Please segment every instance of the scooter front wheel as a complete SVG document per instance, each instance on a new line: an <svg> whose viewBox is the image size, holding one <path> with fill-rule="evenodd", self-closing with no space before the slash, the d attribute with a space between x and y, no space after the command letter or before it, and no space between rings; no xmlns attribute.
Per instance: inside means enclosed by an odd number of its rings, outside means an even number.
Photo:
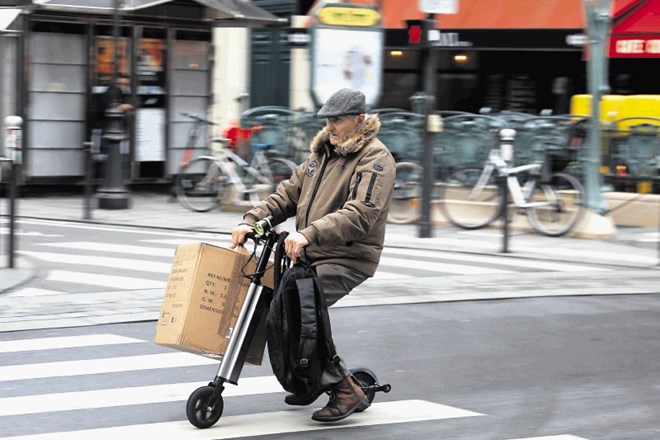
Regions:
<svg viewBox="0 0 660 440"><path fill-rule="evenodd" d="M222 396L218 394L217 399L213 397L215 387L208 385L196 389L190 396L187 402L186 409L187 418L192 425L198 428L203 429L211 427L221 418L224 407L224 402Z"/></svg>

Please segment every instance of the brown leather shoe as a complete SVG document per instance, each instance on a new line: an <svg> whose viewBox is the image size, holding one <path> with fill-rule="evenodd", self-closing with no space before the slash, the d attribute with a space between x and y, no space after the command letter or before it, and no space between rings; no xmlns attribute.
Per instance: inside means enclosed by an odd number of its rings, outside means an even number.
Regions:
<svg viewBox="0 0 660 440"><path fill-rule="evenodd" d="M316 401L323 393L323 390L318 392L313 392L309 394L303 395L298 395L291 393L286 395L284 400L286 404L291 405L304 406L309 405Z"/></svg>
<svg viewBox="0 0 660 440"><path fill-rule="evenodd" d="M323 408L313 413L312 419L321 422L332 422L342 420L358 410L364 410L370 406L370 402L360 387L349 377L333 387L331 391L331 396L327 405Z"/></svg>

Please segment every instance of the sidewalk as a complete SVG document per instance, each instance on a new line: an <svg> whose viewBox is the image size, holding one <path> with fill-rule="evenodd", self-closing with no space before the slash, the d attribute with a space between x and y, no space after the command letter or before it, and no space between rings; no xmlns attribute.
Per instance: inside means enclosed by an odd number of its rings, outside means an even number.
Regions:
<svg viewBox="0 0 660 440"><path fill-rule="evenodd" d="M338 304L345 307L363 305L564 295L660 293L660 259L657 228L620 228L615 239L592 240L569 237L545 237L535 233L511 231L508 243L508 253L503 253L502 231L495 229L463 231L450 227L434 225L432 238L420 238L417 225L389 225L385 245L389 247L446 251L478 255L499 255L505 258L610 265L612 270L596 270L585 272L554 272L468 276L448 276L423 278L410 285L401 285L395 280L370 280ZM14 269L7 268L6 242L8 235L1 235L3 252L0 263L0 332L20 329L83 325L156 319L162 298L160 290L83 294L53 295L48 297L29 297L8 292L18 289L37 274L33 261L16 256ZM84 219L84 201L81 195L56 195L20 198L16 205L16 220L41 219L86 222L102 224L226 233L241 219L241 212L222 212L194 213L183 208L167 194L145 191L130 193L131 208L123 210L91 210L91 219ZM0 230L7 228L9 199L0 199ZM122 310L122 313L99 313L99 308L106 310ZM290 220L283 229L293 228Z"/></svg>

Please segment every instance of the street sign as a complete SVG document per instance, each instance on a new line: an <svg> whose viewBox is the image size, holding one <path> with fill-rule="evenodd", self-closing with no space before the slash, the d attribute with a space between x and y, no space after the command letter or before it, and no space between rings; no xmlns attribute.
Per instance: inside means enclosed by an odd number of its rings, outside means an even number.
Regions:
<svg viewBox="0 0 660 440"><path fill-rule="evenodd" d="M419 7L420 11L427 13L440 14L454 14L458 13L458 0L419 0Z"/></svg>
<svg viewBox="0 0 660 440"><path fill-rule="evenodd" d="M332 5L324 7L318 12L317 17L320 22L326 25L335 26L368 27L373 27L379 24L382 17L379 11L375 8L361 7L356 7L352 5L344 7Z"/></svg>
<svg viewBox="0 0 660 440"><path fill-rule="evenodd" d="M294 47L307 47L311 40L311 36L308 34L306 29L297 28L293 28L288 31L287 39L288 45Z"/></svg>

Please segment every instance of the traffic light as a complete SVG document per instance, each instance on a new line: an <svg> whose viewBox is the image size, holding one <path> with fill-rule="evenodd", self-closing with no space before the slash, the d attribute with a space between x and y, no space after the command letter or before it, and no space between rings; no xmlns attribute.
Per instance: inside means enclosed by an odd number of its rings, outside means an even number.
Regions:
<svg viewBox="0 0 660 440"><path fill-rule="evenodd" d="M429 36L430 31L434 29L435 25L434 21L430 19L421 19L417 20L406 20L408 36L408 45L422 45L427 43L430 41Z"/></svg>
<svg viewBox="0 0 660 440"><path fill-rule="evenodd" d="M420 44L422 40L422 25L420 24L412 24L408 26L408 43L411 44Z"/></svg>
<svg viewBox="0 0 660 440"><path fill-rule="evenodd" d="M407 20L408 44L421 44L423 41L423 33L424 35L423 28L423 20Z"/></svg>

